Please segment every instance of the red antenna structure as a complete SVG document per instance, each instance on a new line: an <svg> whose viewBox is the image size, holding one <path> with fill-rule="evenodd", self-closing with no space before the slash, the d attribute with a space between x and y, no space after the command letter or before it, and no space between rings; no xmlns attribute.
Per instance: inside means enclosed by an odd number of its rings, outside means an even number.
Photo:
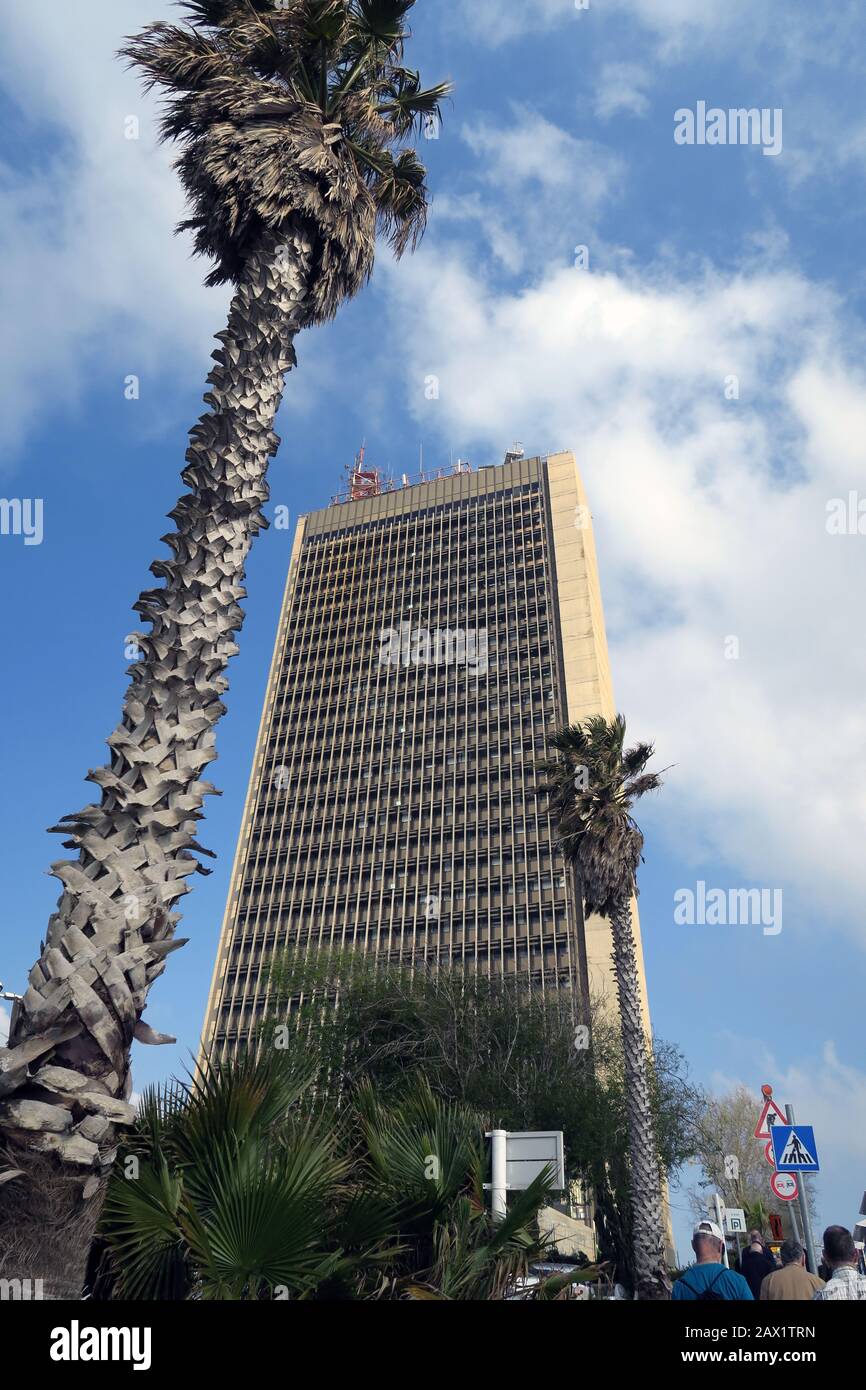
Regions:
<svg viewBox="0 0 866 1390"><path fill-rule="evenodd" d="M331 505L377 496L383 491L382 478L379 470L371 469L366 466L366 447L365 442L351 465L347 465L344 471L345 487L342 493L332 498Z"/></svg>
<svg viewBox="0 0 866 1390"><path fill-rule="evenodd" d="M353 501L379 495L382 490L380 471L366 468L366 447L364 442L354 462L354 465L350 471L350 482L349 499Z"/></svg>
<svg viewBox="0 0 866 1390"><path fill-rule="evenodd" d="M364 443L351 464L346 466L344 472L345 482L343 491L331 499L331 506L381 495L395 490L397 486L392 475L368 466L366 460L366 444ZM451 464L451 473L472 473L472 464L466 459L459 458ZM444 466L437 469L432 477L439 479L446 477L448 472ZM409 475L404 472L401 479L402 488L413 485ZM420 482L431 481L425 474L422 451Z"/></svg>

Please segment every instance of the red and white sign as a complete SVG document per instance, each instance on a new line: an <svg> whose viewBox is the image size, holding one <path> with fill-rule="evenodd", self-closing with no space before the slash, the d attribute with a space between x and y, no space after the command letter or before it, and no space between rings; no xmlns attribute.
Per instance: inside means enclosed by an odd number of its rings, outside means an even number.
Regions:
<svg viewBox="0 0 866 1390"><path fill-rule="evenodd" d="M769 1164L769 1165L775 1169L775 1158L772 1141L771 1141L766 1144L764 1152L766 1160Z"/></svg>
<svg viewBox="0 0 866 1390"><path fill-rule="evenodd" d="M770 1139L770 1129L776 1124L786 1125L787 1121L785 1116L777 1104L768 1096L765 1101L759 1120L754 1132L755 1139Z"/></svg>
<svg viewBox="0 0 866 1390"><path fill-rule="evenodd" d="M771 1179L771 1186L776 1196L784 1201L793 1201L798 1195L798 1184L795 1174L788 1172L775 1172Z"/></svg>

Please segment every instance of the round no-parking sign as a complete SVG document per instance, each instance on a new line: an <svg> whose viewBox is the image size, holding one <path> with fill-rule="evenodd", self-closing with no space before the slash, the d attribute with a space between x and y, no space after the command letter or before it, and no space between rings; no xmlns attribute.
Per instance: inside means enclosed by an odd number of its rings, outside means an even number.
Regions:
<svg viewBox="0 0 866 1390"><path fill-rule="evenodd" d="M792 1201L798 1196L798 1183L794 1174L786 1172L775 1172L771 1179L771 1186L776 1196L785 1201Z"/></svg>

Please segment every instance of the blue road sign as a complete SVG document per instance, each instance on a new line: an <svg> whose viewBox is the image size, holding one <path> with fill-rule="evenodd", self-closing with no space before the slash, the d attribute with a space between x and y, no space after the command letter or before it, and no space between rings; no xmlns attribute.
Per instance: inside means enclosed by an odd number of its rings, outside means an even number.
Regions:
<svg viewBox="0 0 866 1390"><path fill-rule="evenodd" d="M777 1172L791 1172L795 1171L816 1172L820 1169L814 1135L813 1127L801 1125L774 1125L771 1130L771 1134L776 1168Z"/></svg>

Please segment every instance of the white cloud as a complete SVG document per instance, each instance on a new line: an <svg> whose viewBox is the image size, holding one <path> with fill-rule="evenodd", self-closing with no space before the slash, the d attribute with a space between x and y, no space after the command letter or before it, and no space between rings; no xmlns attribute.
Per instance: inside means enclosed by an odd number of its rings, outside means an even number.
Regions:
<svg viewBox="0 0 866 1390"><path fill-rule="evenodd" d="M129 2L95 0L82 10L18 6L0 16L3 82L31 128L40 132L40 147L54 151L39 161L4 167L0 189L0 241L6 289L5 317L16 323L16 347L0 383L0 413L7 444L17 444L46 406L73 405L96 370L111 398L122 399L123 379L130 372L145 378L164 369L165 360L206 362L210 335L219 325L225 296L202 289L203 268L189 265L189 245L171 234L183 208L177 181L169 171L170 153L155 146L153 132L154 102L143 102L135 80L113 56L122 35L141 24L141 7ZM139 140L124 138L124 118L135 114L141 122Z"/></svg>
<svg viewBox="0 0 866 1390"><path fill-rule="evenodd" d="M501 0L462 0L460 11L460 23L468 25L472 32L491 46L499 46L529 31L547 29L567 18L579 17L574 0L521 0L520 4L503 4Z"/></svg>
<svg viewBox="0 0 866 1390"><path fill-rule="evenodd" d="M573 0L524 0L520 6L503 7L499 0L463 0L459 22L473 28L479 40L495 47L510 40L540 37L546 44L559 43L573 53L577 73L599 70L595 85L595 115L603 120L621 110L644 116L652 85L664 97L677 90L694 92L684 103L701 98L724 107L743 104L732 97L746 82L751 104L784 109L785 154L780 171L794 189L813 179L839 178L848 163L862 161L860 103L854 105L863 59L862 0L837 0L829 7L810 0L720 0L716 3L698 3L694 0L589 0L589 9L579 10ZM687 89L682 87L682 67L691 64ZM630 68L642 75L634 82Z"/></svg>
<svg viewBox="0 0 866 1390"><path fill-rule="evenodd" d="M408 367L412 405L426 425L481 462L498 459L513 434L540 450L574 446L594 510L618 699L636 736L655 738L662 765L676 765L654 810L682 855L684 844L766 885L786 888L787 922L807 903L821 900L823 911L863 939L860 875L866 800L859 770L866 758L866 717L861 711L866 655L851 598L862 588L863 537L827 534L826 501L866 487L866 408L862 372L847 355L856 346L842 308L828 292L793 271L772 271L759 261L728 280L706 270L683 280L676 268L625 277L549 266L534 286L497 294L457 252L428 253L389 281L394 306L415 356ZM417 386L429 372L440 377L440 400L427 403ZM739 637L740 660L725 660L725 638ZM739 376L740 400L725 400L725 380Z"/></svg>
<svg viewBox="0 0 866 1390"><path fill-rule="evenodd" d="M724 4L695 4L695 0L590 0L587 8L579 7L575 0L523 0L520 5L503 5L500 0L462 0L463 18L478 36L494 47L528 33L537 33L568 25L594 25L595 21L606 23L614 16L624 14L634 19L647 31L662 38L671 53L685 41L747 26L741 37L747 39L754 33L757 23L752 0L725 0Z"/></svg>
<svg viewBox="0 0 866 1390"><path fill-rule="evenodd" d="M485 118L463 126L460 137L477 157L480 183L496 193L495 199L485 200L478 189L458 196L436 197L436 219L478 223L496 257L511 271L543 263L563 251L563 228L574 229L574 239L582 243L591 235L603 210L617 197L624 180L625 163L619 155L591 141L576 138L524 105L512 102L509 126ZM556 207L556 217L550 217L551 205Z"/></svg>
<svg viewBox="0 0 866 1390"><path fill-rule="evenodd" d="M507 192L519 189L526 196L538 190L546 192L571 187L576 169L593 148L588 142L579 140L525 106L514 104L515 122L507 128L487 119L463 127L462 137L482 162L479 167L486 182ZM594 167L590 170L591 200L599 203L609 193L610 175L606 168Z"/></svg>
<svg viewBox="0 0 866 1390"><path fill-rule="evenodd" d="M114 56L123 36L137 31L146 19L179 18L175 5L153 0L144 8L135 0L88 0L87 6L12 6L0 12L0 77L21 118L23 129L38 138L38 157L16 157L17 146L9 141L0 168L0 251L4 272L4 322L15 324L15 352L8 355L0 382L0 436L7 452L22 443L30 427L50 410L72 408L95 380L108 400L122 400L125 375L140 375L143 404L152 401L158 383L164 428L166 396L173 386L187 387L207 373L213 335L223 324L229 291L204 289L205 261L190 261L190 239L172 235L184 212L180 186L171 168L174 151L156 144L157 98L143 96L137 78ZM293 379L290 403L304 409L317 376L309 370ZM140 139L126 139L124 122L130 114L140 121Z"/></svg>
<svg viewBox="0 0 866 1390"><path fill-rule="evenodd" d="M629 113L639 117L645 116L649 109L649 102L646 92L651 76L647 69L638 64L625 62L612 62L603 65L597 78L595 90L595 114L601 119L607 119L622 112Z"/></svg>
<svg viewBox="0 0 866 1390"><path fill-rule="evenodd" d="M8 1039L11 1020L11 1015L6 1005L0 1003L0 1047L4 1047Z"/></svg>
<svg viewBox="0 0 866 1390"><path fill-rule="evenodd" d="M727 0L722 4L695 5L692 0L604 0L604 11L610 14L622 13L636 20L647 30L662 40L667 56L678 56L686 45L718 40L721 35L737 34L741 46L748 46L763 29L762 16L756 16L753 0Z"/></svg>
<svg viewBox="0 0 866 1390"><path fill-rule="evenodd" d="M631 19L638 33L656 39L658 56L674 62L695 52L734 52L740 60L750 62L759 48L771 47L775 62L783 61L788 70L802 70L817 60L829 64L844 59L861 30L860 0L837 0L831 11L808 0L766 0L760 7L751 0L721 0L717 3L698 3L694 0L589 0L588 8L580 8L575 0L522 0L521 5L504 6L500 0L462 0L459 19L492 47L529 34L544 34L555 29L581 37L583 32L606 37L607 25L621 49L623 38L621 19ZM814 39L821 41L817 52Z"/></svg>

